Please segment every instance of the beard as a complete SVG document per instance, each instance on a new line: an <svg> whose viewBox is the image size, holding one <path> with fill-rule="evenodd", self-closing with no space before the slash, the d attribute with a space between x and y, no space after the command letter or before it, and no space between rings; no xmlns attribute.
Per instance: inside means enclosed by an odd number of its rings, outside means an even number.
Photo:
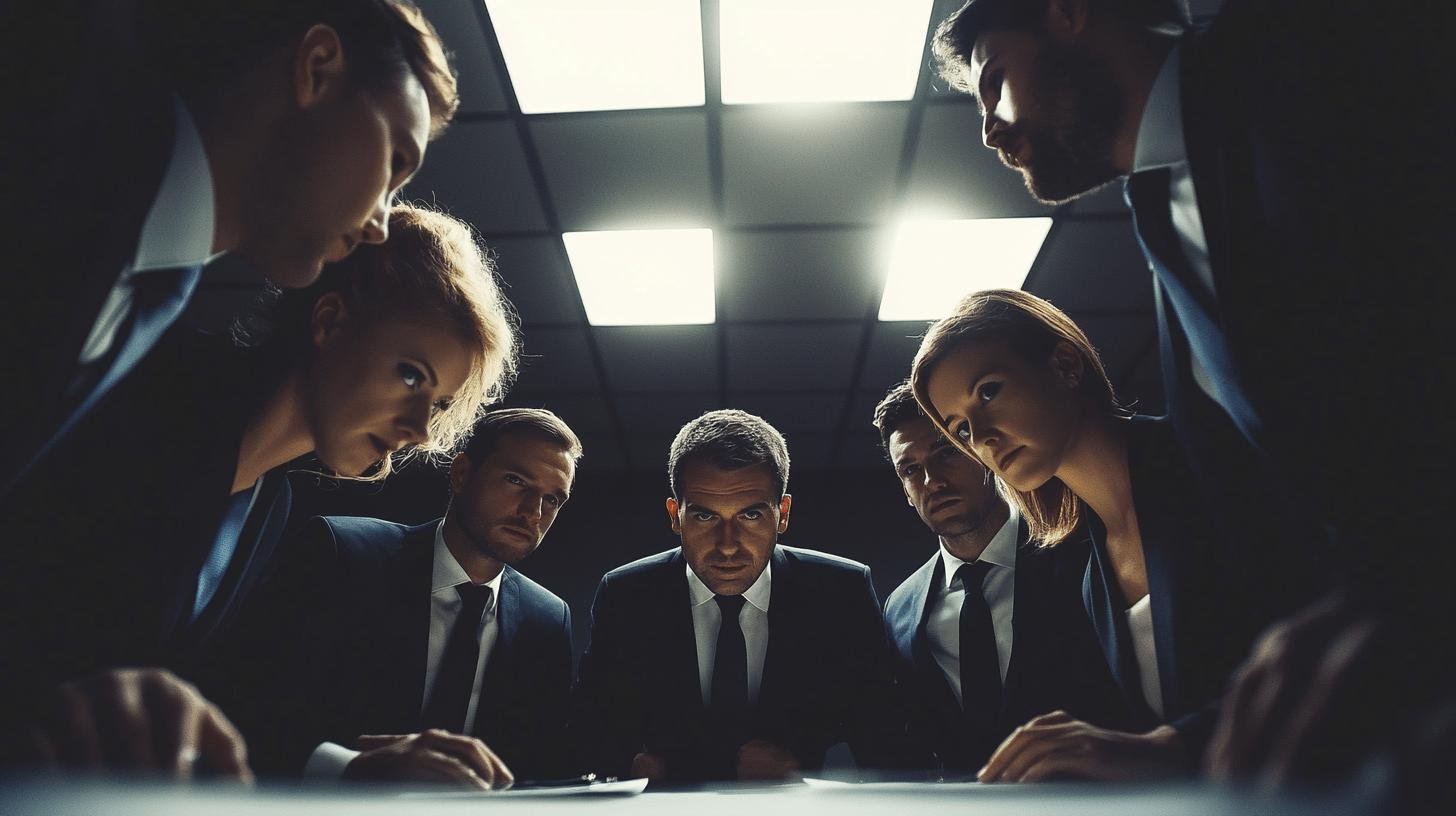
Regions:
<svg viewBox="0 0 1456 816"><path fill-rule="evenodd" d="M479 519L468 513L460 513L456 522L472 549L481 554L505 564L516 565L533 552L539 543L539 539L528 547L524 542L513 539L509 541L498 540L494 528L503 522L499 519Z"/></svg>
<svg viewBox="0 0 1456 816"><path fill-rule="evenodd" d="M1050 46L1036 58L1036 96L1046 101L1046 118L1029 122L1017 128L1031 150L1026 166L1018 168L1031 195L1044 204L1061 204L1090 192L1123 175L1113 162L1113 145L1123 114L1122 96L1115 80L1105 65L1075 47Z"/></svg>

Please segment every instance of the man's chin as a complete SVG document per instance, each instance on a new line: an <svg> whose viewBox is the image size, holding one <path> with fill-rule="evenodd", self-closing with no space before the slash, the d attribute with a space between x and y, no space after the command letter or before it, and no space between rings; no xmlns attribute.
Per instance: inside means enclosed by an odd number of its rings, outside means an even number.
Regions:
<svg viewBox="0 0 1456 816"><path fill-rule="evenodd" d="M1065 204L1099 191L1117 179L1118 175L1106 176L1100 175L1073 181L1048 178L1046 174L1034 173L1024 167L1021 171L1026 188L1032 197L1040 203L1053 206Z"/></svg>

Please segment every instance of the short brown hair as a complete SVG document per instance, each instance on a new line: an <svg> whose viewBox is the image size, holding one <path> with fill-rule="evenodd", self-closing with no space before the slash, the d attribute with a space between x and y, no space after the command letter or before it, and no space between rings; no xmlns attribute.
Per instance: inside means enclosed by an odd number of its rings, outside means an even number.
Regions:
<svg viewBox="0 0 1456 816"><path fill-rule="evenodd" d="M940 22L932 36L931 48L937 73L953 89L968 93L976 93L966 82L966 70L977 39L984 33L1003 30L1040 31L1049 0L970 0ZM1186 0L1088 0L1093 14L1112 17L1138 27L1183 30L1190 25Z"/></svg>
<svg viewBox="0 0 1456 816"><path fill-rule="evenodd" d="M517 364L516 317L510 303L502 296L494 267L468 225L448 215L419 205L394 205L390 215L388 240L381 244L362 244L343 260L326 265L318 281L306 289L282 290L270 284L257 310L239 322L234 334L245 345L255 345L281 370L308 358L311 343L309 330L313 306L325 293L339 293L350 315L366 320L413 319L451 326L476 346L471 372L450 405L430 418L427 441L394 457L399 463L416 454L448 455L454 452L471 430L486 405L501 399L513 379ZM372 478L382 478L390 472L389 459Z"/></svg>
<svg viewBox="0 0 1456 816"><path fill-rule="evenodd" d="M790 463L786 440L781 433L761 417L737 409L722 409L708 412L690 421L680 429L670 446L668 464L670 492L674 498L681 499L681 476L684 463L693 459L703 459L717 467L731 470L765 464L770 466L777 493L781 497L786 493Z"/></svg>
<svg viewBox="0 0 1456 816"><path fill-rule="evenodd" d="M890 437L896 429L909 422L929 419L917 403L908 379L892 387L874 410L872 424L879 431L882 449L888 458Z"/></svg>
<svg viewBox="0 0 1456 816"><path fill-rule="evenodd" d="M974 292L961 300L950 316L936 323L928 330L912 363L911 386L916 401L933 424L966 455L981 462L972 449L948 428L928 397L928 384L936 366L958 347L969 342L1004 342L1024 359L1039 364L1049 361L1058 343L1067 341L1081 355L1086 370L1075 393L1109 416L1124 413L1101 360L1087 335L1067 315L1048 301L1024 291L1003 289ZM1069 537L1081 521L1080 501L1059 479L1053 478L1033 492L1023 493L1007 486L1003 493L1014 498L1029 527L1031 537L1050 547Z"/></svg>
<svg viewBox="0 0 1456 816"><path fill-rule="evenodd" d="M143 27L151 52L185 99L214 98L271 52L302 36L313 25L324 24L335 30L343 46L352 80L371 90L385 88L412 72L425 90L430 108L432 138L444 130L459 106L456 72L438 34L417 6L409 0L143 0Z"/></svg>
<svg viewBox="0 0 1456 816"><path fill-rule="evenodd" d="M475 426L474 432L463 451L473 467L479 466L495 449L501 438L509 434L528 434L544 438L557 443L575 462L580 460L583 454L583 447L578 437L566 423L554 413L546 409L517 407L497 409L486 413Z"/></svg>

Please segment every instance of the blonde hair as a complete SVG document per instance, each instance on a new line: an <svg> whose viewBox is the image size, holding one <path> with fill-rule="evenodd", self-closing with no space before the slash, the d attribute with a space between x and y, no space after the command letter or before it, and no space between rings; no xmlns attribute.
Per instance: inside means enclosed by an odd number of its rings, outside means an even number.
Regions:
<svg viewBox="0 0 1456 816"><path fill-rule="evenodd" d="M305 290L269 291L260 333L257 320L237 330L244 343L256 333L266 335L261 351L285 357L278 365L289 366L306 355L299 350L311 347L308 333L313 306L324 294L337 293L343 300L348 315L366 320L418 320L451 326L474 346L471 371L450 405L429 418L427 440L385 459L377 470L359 480L380 481L396 466L416 456L447 458L459 449L488 405L501 400L515 376L517 363L516 317L510 303L502 296L495 268L470 227L449 215L419 205L399 204L392 208L387 242L361 245L344 260L326 266L318 281Z"/></svg>
<svg viewBox="0 0 1456 816"><path fill-rule="evenodd" d="M1083 360L1085 372L1074 393L1095 410L1114 415L1126 413L1119 403L1101 360L1087 335L1063 312L1048 301L1023 291L999 289L970 293L959 302L951 315L929 327L912 364L910 383L916 402L939 431L966 455L988 467L961 438L951 431L930 401L928 394L929 381L937 365L956 349L968 342L1006 342L1011 349L1035 365L1048 362L1059 342L1067 342L1075 348ZM1054 477L1030 493L1016 490L998 478L1001 493L1014 501L1028 525L1031 538L1045 546L1053 546L1068 538L1081 522L1080 499L1060 480Z"/></svg>

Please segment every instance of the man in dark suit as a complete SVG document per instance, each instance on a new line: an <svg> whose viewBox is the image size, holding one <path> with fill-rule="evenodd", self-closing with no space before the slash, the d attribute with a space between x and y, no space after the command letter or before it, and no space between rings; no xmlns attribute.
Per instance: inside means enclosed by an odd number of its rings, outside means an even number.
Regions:
<svg viewBox="0 0 1456 816"><path fill-rule="evenodd" d="M680 430L670 448L668 517L682 547L632 562L603 576L593 605L591 642L581 662L573 727L591 771L675 783L731 779L777 779L822 765L826 748L847 740L860 764L883 765L893 729L892 674L887 642L867 567L828 554L778 545L778 536L787 529L792 499L786 490L790 462L784 438L762 418L734 410L718 410L691 421Z"/></svg>
<svg viewBox="0 0 1456 816"><path fill-rule="evenodd" d="M922 413L907 383L895 386L875 409L874 421L908 502L941 543L936 553L889 596L883 613L900 661L904 692L911 705L911 735L931 754L945 777L974 775L1011 730L1036 717L1059 711L1100 726L1120 727L1127 713L1082 605L1082 583L1088 557L1087 541L1066 542L1048 550L1027 545L1026 527L999 494L984 468L951 445Z"/></svg>
<svg viewBox="0 0 1456 816"><path fill-rule="evenodd" d="M372 518L326 517L315 520L281 564L237 634L220 698L254 743L254 761L261 772L338 779L438 780L478 787L570 773L572 757L564 735L572 674L570 611L564 601L512 568L535 550L568 499L582 447L571 428L545 409L509 408L488 413L450 469L452 500L445 517L413 528ZM275 700L291 701L281 711Z"/></svg>
<svg viewBox="0 0 1456 816"><path fill-rule="evenodd" d="M1453 33L1451 11L1441 4L1319 3L1296 0L1229 0L1209 26L1191 31L1178 0L972 0L940 26L934 46L948 80L977 97L985 114L984 139L1043 201L1062 202L1123 176L1139 239L1153 271L1168 411L1204 493L1218 498L1253 465L1270 471L1291 508L1329 531L1330 560L1346 571L1346 594L1273 634L1237 686L1207 761L1216 774L1262 773L1271 780L1341 777L1378 743L1370 733L1398 734L1453 690L1452 661L1450 638L1429 625L1451 617L1451 547L1430 542L1456 492L1449 470L1453 446L1453 416L1439 395L1452 392L1453 366L1445 347L1452 295L1441 202L1456 176L1449 146L1454 83L1444 49ZM1369 461L1369 478L1350 478L1351 441ZM1351 127L1350 101L1373 112L1369 126ZM1369 398L1352 394L1361 384L1378 384ZM1285 705L1285 695L1314 700L1307 706Z"/></svg>

